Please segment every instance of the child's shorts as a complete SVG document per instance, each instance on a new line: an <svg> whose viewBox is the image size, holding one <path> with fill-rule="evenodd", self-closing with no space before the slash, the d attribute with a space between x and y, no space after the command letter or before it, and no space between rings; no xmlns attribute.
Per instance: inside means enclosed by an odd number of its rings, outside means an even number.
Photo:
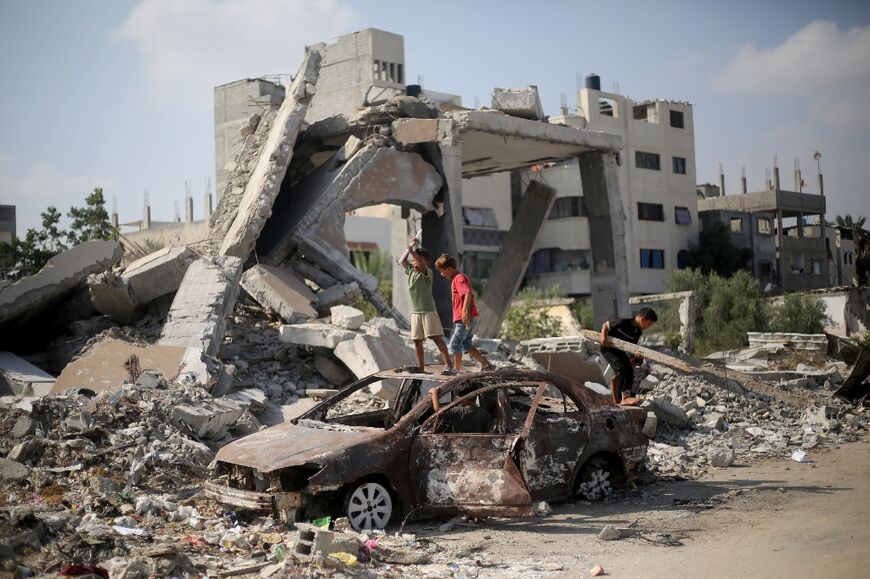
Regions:
<svg viewBox="0 0 870 579"><path fill-rule="evenodd" d="M411 339L416 341L444 335L440 318L436 312L432 312L418 313L411 313Z"/></svg>
<svg viewBox="0 0 870 579"><path fill-rule="evenodd" d="M477 322L477 318L471 318L468 329L461 321L454 323L453 328L448 345L449 352L454 354L459 353L467 353L472 348L473 332Z"/></svg>

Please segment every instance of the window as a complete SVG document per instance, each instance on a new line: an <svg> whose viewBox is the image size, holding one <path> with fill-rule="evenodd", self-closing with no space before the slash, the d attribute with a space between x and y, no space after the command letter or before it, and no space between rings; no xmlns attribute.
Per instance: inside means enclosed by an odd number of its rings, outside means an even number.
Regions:
<svg viewBox="0 0 870 579"><path fill-rule="evenodd" d="M581 196L558 197L554 203L550 213L548 219L556 219L586 216L588 215L584 201Z"/></svg>
<svg viewBox="0 0 870 579"><path fill-rule="evenodd" d="M397 83L402 84L404 83L404 75L403 64L397 64Z"/></svg>
<svg viewBox="0 0 870 579"><path fill-rule="evenodd" d="M692 223L691 213L688 207L675 206L675 223L681 225L688 225Z"/></svg>
<svg viewBox="0 0 870 579"><path fill-rule="evenodd" d="M638 208L638 220L663 221L666 219L664 217L663 204L644 203L640 202L637 204Z"/></svg>
<svg viewBox="0 0 870 579"><path fill-rule="evenodd" d="M678 252L677 257L677 268L682 269L688 267L689 263L689 252L684 249Z"/></svg>
<svg viewBox="0 0 870 579"><path fill-rule="evenodd" d="M812 274L819 275L822 273L822 265L820 261L811 261L810 264L810 270Z"/></svg>
<svg viewBox="0 0 870 579"><path fill-rule="evenodd" d="M381 70L380 61L376 59L373 62L373 76L375 80L380 80L381 78L380 72Z"/></svg>
<svg viewBox="0 0 870 579"><path fill-rule="evenodd" d="M772 229L772 223L770 219L766 218L758 218L756 222L757 228L757 233L763 235L771 235Z"/></svg>
<svg viewBox="0 0 870 579"><path fill-rule="evenodd" d="M636 167L653 170L660 170L660 155L658 154L640 151L636 151Z"/></svg>
<svg viewBox="0 0 870 579"><path fill-rule="evenodd" d="M468 251L463 254L463 260L462 265L464 270L471 279L480 280L485 280L489 278L492 270L493 265L498 256L497 252Z"/></svg>
<svg viewBox="0 0 870 579"><path fill-rule="evenodd" d="M664 269L664 250L656 249L644 249L640 249L641 268L654 269Z"/></svg>
<svg viewBox="0 0 870 579"><path fill-rule="evenodd" d="M462 208L465 225L475 227L494 228L498 229L498 225L493 208L487 207L480 208L472 207L464 207Z"/></svg>
<svg viewBox="0 0 870 579"><path fill-rule="evenodd" d="M606 98L599 98L599 111L600 115L604 116L617 117L617 105L615 100Z"/></svg>
<svg viewBox="0 0 870 579"><path fill-rule="evenodd" d="M764 278L768 278L772 277L772 266L771 262L767 261L763 261L759 263L759 273L760 277Z"/></svg>
<svg viewBox="0 0 870 579"><path fill-rule="evenodd" d="M681 157L672 157L672 163L673 173L678 174L686 174L686 159Z"/></svg>
<svg viewBox="0 0 870 579"><path fill-rule="evenodd" d="M732 233L743 233L743 221L741 217L730 218L730 229Z"/></svg>
<svg viewBox="0 0 870 579"><path fill-rule="evenodd" d="M670 110L670 123L672 127L683 129L685 125L684 124L684 112L675 110Z"/></svg>

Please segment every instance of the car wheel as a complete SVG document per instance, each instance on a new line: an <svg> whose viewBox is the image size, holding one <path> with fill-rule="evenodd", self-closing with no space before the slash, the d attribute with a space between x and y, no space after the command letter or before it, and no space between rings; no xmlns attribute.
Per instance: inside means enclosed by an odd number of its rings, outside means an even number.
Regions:
<svg viewBox="0 0 870 579"><path fill-rule="evenodd" d="M358 484L352 488L348 496L346 508L346 515L353 529L357 531L384 529L390 521L393 511L392 498L388 489L384 486L376 482L369 481Z"/></svg>
<svg viewBox="0 0 870 579"><path fill-rule="evenodd" d="M590 501L603 499L611 495L613 488L613 479L610 467L606 460L598 459L593 459L580 470L576 487L576 495Z"/></svg>

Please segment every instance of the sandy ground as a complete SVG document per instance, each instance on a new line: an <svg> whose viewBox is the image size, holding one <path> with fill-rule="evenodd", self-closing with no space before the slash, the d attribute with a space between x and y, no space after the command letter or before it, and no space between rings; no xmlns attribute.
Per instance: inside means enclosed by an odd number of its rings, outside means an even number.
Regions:
<svg viewBox="0 0 870 579"><path fill-rule="evenodd" d="M717 470L701 481L668 482L641 487L625 500L613 504L583 503L556 505L553 515L547 518L490 520L480 523L463 523L447 533L440 533L431 521L406 528L421 538L432 536L456 563L440 570L431 565L428 574L468 577L588 577L591 567L601 564L611 578L731 578L870 578L870 442L863 440L826 451L810 452L813 463L801 464L785 459L769 460ZM630 529L636 536L604 542L596 536L606 524Z"/></svg>

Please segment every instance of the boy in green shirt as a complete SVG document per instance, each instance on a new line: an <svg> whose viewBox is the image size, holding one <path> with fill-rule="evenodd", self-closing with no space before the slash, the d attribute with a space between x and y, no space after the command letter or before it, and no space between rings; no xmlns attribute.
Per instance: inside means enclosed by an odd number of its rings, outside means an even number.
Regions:
<svg viewBox="0 0 870 579"><path fill-rule="evenodd" d="M426 338L432 339L441 353L445 366L444 374L451 374L455 373L450 363L447 349L443 336L443 330L441 321L438 315L432 291L433 275L429 266L430 258L429 254L425 249L421 248L414 250L415 239L408 245L410 263L407 257L401 262L408 276L408 281L411 305L411 337L414 342L417 356L419 371L424 373L425 367L423 344Z"/></svg>

